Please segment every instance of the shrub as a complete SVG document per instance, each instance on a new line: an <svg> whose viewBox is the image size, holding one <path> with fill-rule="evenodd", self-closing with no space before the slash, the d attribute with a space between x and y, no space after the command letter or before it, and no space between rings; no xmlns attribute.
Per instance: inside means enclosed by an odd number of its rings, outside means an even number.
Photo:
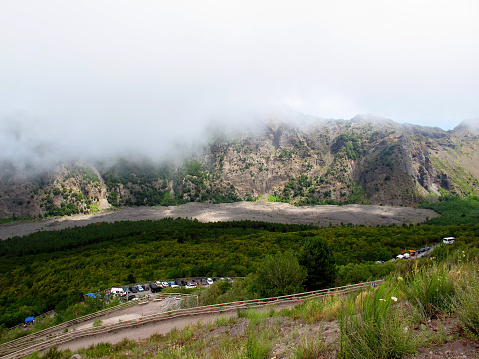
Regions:
<svg viewBox="0 0 479 359"><path fill-rule="evenodd" d="M309 359L320 358L326 352L327 348L324 342L320 336L314 336L306 335L302 337L300 342L297 346L292 349L293 354L293 358L298 359Z"/></svg>
<svg viewBox="0 0 479 359"><path fill-rule="evenodd" d="M452 312L452 298L455 292L454 283L454 274L446 264L441 265L435 265L431 267L424 267L412 272L407 277L403 289L405 294L410 303L418 307L424 320L435 317L440 312Z"/></svg>
<svg viewBox="0 0 479 359"><path fill-rule="evenodd" d="M341 343L340 352L343 357L352 358L398 358L415 351L420 342L418 338L413 336L412 316L398 305L396 296L398 291L387 284L383 284L379 287L346 302L339 314L338 318L341 334Z"/></svg>
<svg viewBox="0 0 479 359"><path fill-rule="evenodd" d="M471 270L463 277L463 281L456 282L456 292L453 301L454 308L460 319L468 330L477 337L479 333L479 276L477 271Z"/></svg>
<svg viewBox="0 0 479 359"><path fill-rule="evenodd" d="M247 334L246 353L246 358L251 359L269 359L269 354L271 350L269 341L265 340L265 338L258 338L257 333L252 331Z"/></svg>

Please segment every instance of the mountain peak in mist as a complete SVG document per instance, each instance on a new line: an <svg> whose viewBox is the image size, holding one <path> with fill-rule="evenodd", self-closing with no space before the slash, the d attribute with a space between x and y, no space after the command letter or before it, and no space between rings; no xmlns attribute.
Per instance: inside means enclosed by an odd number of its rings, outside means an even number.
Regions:
<svg viewBox="0 0 479 359"><path fill-rule="evenodd" d="M357 115L353 117L350 121L356 123L366 122L379 123L391 122L391 120L387 118L375 115L369 114L357 114Z"/></svg>
<svg viewBox="0 0 479 359"><path fill-rule="evenodd" d="M474 130L479 131L479 118L474 118L476 119L470 119L462 121L459 125L454 128L454 131L459 130Z"/></svg>

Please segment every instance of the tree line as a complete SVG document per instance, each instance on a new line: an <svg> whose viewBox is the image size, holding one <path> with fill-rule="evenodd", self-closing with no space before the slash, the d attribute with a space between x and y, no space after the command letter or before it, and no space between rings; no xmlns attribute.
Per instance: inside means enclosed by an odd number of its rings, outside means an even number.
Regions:
<svg viewBox="0 0 479 359"><path fill-rule="evenodd" d="M263 273L257 278L265 278L263 262L268 259L271 268L277 254L285 255L290 252L302 267L308 268L307 243L320 237L327 246L327 257L335 266L333 284L339 285L380 278L395 269L391 263L375 264L375 261L386 261L408 249L416 249L440 241L444 237L453 236L457 238L455 246L441 250L459 249L469 256L479 256L479 223L475 220L477 199L469 199L469 211L457 205L457 198L436 203L442 208L443 220L451 224L431 224L378 227L346 226L331 228L320 228L310 225L292 225L249 221L206 223L180 218L155 221L96 223L87 226L61 230L38 232L25 237L16 237L0 242L0 324L12 326L22 321L25 317L45 312L51 309L61 310L79 301L85 293L102 290L112 286L132 284L154 280L184 277L231 276L246 276L252 273ZM264 281L250 281L255 294L285 293L293 289L272 280ZM308 288L309 276L297 281ZM285 256L282 260L291 262L291 258Z"/></svg>

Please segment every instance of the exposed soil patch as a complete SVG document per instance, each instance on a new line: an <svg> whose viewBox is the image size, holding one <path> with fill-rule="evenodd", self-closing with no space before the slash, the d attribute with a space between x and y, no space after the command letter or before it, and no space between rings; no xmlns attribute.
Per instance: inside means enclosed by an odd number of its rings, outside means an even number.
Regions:
<svg viewBox="0 0 479 359"><path fill-rule="evenodd" d="M202 222L233 221L247 220L280 223L312 224L320 226L335 226L343 224L362 225L371 226L396 224L396 225L421 223L430 218L439 217L437 213L431 210L406 207L400 207L369 205L352 205L338 206L334 205L320 206L305 206L299 207L284 203L260 201L256 202L242 202L222 204L190 203L178 206L168 207L146 207L124 208L116 210L107 210L93 214L67 217L45 219L37 221L16 222L0 225L0 239L5 239L16 236L22 236L43 230L57 230L99 222L131 221L142 220L157 220L165 218L187 218L196 219Z"/></svg>

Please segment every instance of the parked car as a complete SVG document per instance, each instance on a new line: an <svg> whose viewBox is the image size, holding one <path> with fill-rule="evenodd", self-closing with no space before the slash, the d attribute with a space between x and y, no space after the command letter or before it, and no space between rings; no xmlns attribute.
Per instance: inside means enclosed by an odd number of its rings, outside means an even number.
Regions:
<svg viewBox="0 0 479 359"><path fill-rule="evenodd" d="M114 295L125 296L126 294L125 290L123 288L117 287L113 287L112 289L111 287L110 293Z"/></svg>
<svg viewBox="0 0 479 359"><path fill-rule="evenodd" d="M139 292L143 292L144 290L145 289L141 286L143 285L137 285L138 290Z"/></svg>
<svg viewBox="0 0 479 359"><path fill-rule="evenodd" d="M207 283L206 279L202 278L201 279L201 284L203 285L207 285Z"/></svg>
<svg viewBox="0 0 479 359"><path fill-rule="evenodd" d="M156 283L152 283L151 282L150 287L152 293L156 293L160 292L163 288L162 287L155 284Z"/></svg>
<svg viewBox="0 0 479 359"><path fill-rule="evenodd" d="M431 249L429 246L426 246L425 249L427 251Z"/></svg>
<svg viewBox="0 0 479 359"><path fill-rule="evenodd" d="M173 281L171 281L169 282L168 283L171 288L177 288L180 286L178 285Z"/></svg>
<svg viewBox="0 0 479 359"><path fill-rule="evenodd" d="M133 293L137 293L138 291L138 290L135 286L131 286L130 288L129 286L129 291Z"/></svg>
<svg viewBox="0 0 479 359"><path fill-rule="evenodd" d="M212 278L207 278L207 280L206 280L208 285L212 285L213 283L213 282Z"/></svg>
<svg viewBox="0 0 479 359"><path fill-rule="evenodd" d="M133 300L137 299L135 295L129 295L128 298L128 300Z"/></svg>
<svg viewBox="0 0 479 359"><path fill-rule="evenodd" d="M455 240L455 237L446 237L444 238L443 239L443 243L446 244L454 244Z"/></svg>

